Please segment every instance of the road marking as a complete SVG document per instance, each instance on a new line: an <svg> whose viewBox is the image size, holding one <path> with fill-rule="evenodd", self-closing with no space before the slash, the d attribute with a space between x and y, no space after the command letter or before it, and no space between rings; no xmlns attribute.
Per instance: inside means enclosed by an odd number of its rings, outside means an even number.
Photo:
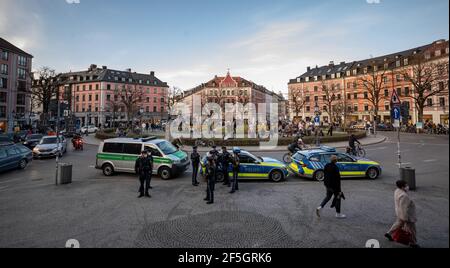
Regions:
<svg viewBox="0 0 450 268"><path fill-rule="evenodd" d="M435 162L439 160L436 159L427 159L429 160L424 160L424 162L428 163L431 162Z"/></svg>

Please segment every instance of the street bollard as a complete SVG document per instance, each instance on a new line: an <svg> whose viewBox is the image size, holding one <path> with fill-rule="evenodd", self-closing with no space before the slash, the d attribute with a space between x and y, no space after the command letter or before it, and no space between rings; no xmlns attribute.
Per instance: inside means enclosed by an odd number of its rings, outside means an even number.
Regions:
<svg viewBox="0 0 450 268"><path fill-rule="evenodd" d="M58 172L57 181L57 185L69 184L72 183L72 164L64 163L59 163L58 166Z"/></svg>
<svg viewBox="0 0 450 268"><path fill-rule="evenodd" d="M411 191L412 190L416 190L416 182L415 173L415 169L414 169L410 167L405 167L400 169L401 180L405 181L408 185Z"/></svg>

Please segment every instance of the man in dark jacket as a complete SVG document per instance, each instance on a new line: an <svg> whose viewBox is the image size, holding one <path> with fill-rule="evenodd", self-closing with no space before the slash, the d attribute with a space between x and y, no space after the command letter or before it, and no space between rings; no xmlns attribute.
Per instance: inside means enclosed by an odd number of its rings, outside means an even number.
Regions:
<svg viewBox="0 0 450 268"><path fill-rule="evenodd" d="M198 186L199 184L197 178L199 170L199 167L201 159L200 155L197 150L197 146L193 146L193 151L191 155L191 159L193 171L192 176L192 182L193 186Z"/></svg>
<svg viewBox="0 0 450 268"><path fill-rule="evenodd" d="M320 217L320 212L331 199L334 195L333 205L336 210L336 218L341 219L347 218L344 214L341 214L341 200L344 196L341 189L341 181L340 172L338 166L336 165L337 161L337 157L333 155L330 160L332 160L324 167L324 184L326 188L326 197L316 211L317 216Z"/></svg>
<svg viewBox="0 0 450 268"><path fill-rule="evenodd" d="M147 197L151 197L149 193L151 178L153 167L153 159L151 155L149 155L147 151L143 151L140 157L136 160L135 165L135 170L138 175L139 175L140 183L140 190L139 188L140 195L137 197L140 198L144 196L144 195ZM145 187L144 189L144 185L145 183Z"/></svg>
<svg viewBox="0 0 450 268"><path fill-rule="evenodd" d="M213 204L214 202L214 194L216 179L215 181L216 165L213 156L208 156L207 163L205 169L205 175L207 182L207 188L206 192L207 194L206 198L203 200L207 201L207 204Z"/></svg>
<svg viewBox="0 0 450 268"><path fill-rule="evenodd" d="M221 171L223 172L224 176L224 180L223 185L231 186L230 185L229 172L229 168L231 155L227 150L227 149L224 145L222 148L222 153L219 157L219 159L221 166Z"/></svg>

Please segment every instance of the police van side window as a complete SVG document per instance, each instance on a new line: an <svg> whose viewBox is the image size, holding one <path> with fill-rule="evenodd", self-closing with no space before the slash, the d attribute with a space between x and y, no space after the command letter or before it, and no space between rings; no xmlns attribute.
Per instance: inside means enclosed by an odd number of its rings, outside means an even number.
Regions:
<svg viewBox="0 0 450 268"><path fill-rule="evenodd" d="M155 157L162 157L162 155L159 150L158 150L155 148L149 146L145 146L145 149L151 152L151 155Z"/></svg>
<svg viewBox="0 0 450 268"><path fill-rule="evenodd" d="M141 154L142 149L142 145L140 144L124 144L124 154L139 155Z"/></svg>
<svg viewBox="0 0 450 268"><path fill-rule="evenodd" d="M103 147L103 152L108 153L123 153L123 143L105 143Z"/></svg>

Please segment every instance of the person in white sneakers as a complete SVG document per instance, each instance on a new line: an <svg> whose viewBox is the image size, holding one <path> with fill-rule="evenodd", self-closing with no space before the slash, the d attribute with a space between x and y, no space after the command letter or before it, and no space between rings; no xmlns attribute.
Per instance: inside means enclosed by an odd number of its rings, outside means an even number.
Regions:
<svg viewBox="0 0 450 268"><path fill-rule="evenodd" d="M334 195L333 205L336 210L336 218L341 219L345 219L347 216L341 213L341 200L344 196L341 189L341 178L339 169L337 165L336 166L337 160L337 156L333 155L330 159L330 163L327 164L324 169L324 184L326 188L326 196L319 207L316 210L316 214L320 219L320 212L331 199Z"/></svg>

